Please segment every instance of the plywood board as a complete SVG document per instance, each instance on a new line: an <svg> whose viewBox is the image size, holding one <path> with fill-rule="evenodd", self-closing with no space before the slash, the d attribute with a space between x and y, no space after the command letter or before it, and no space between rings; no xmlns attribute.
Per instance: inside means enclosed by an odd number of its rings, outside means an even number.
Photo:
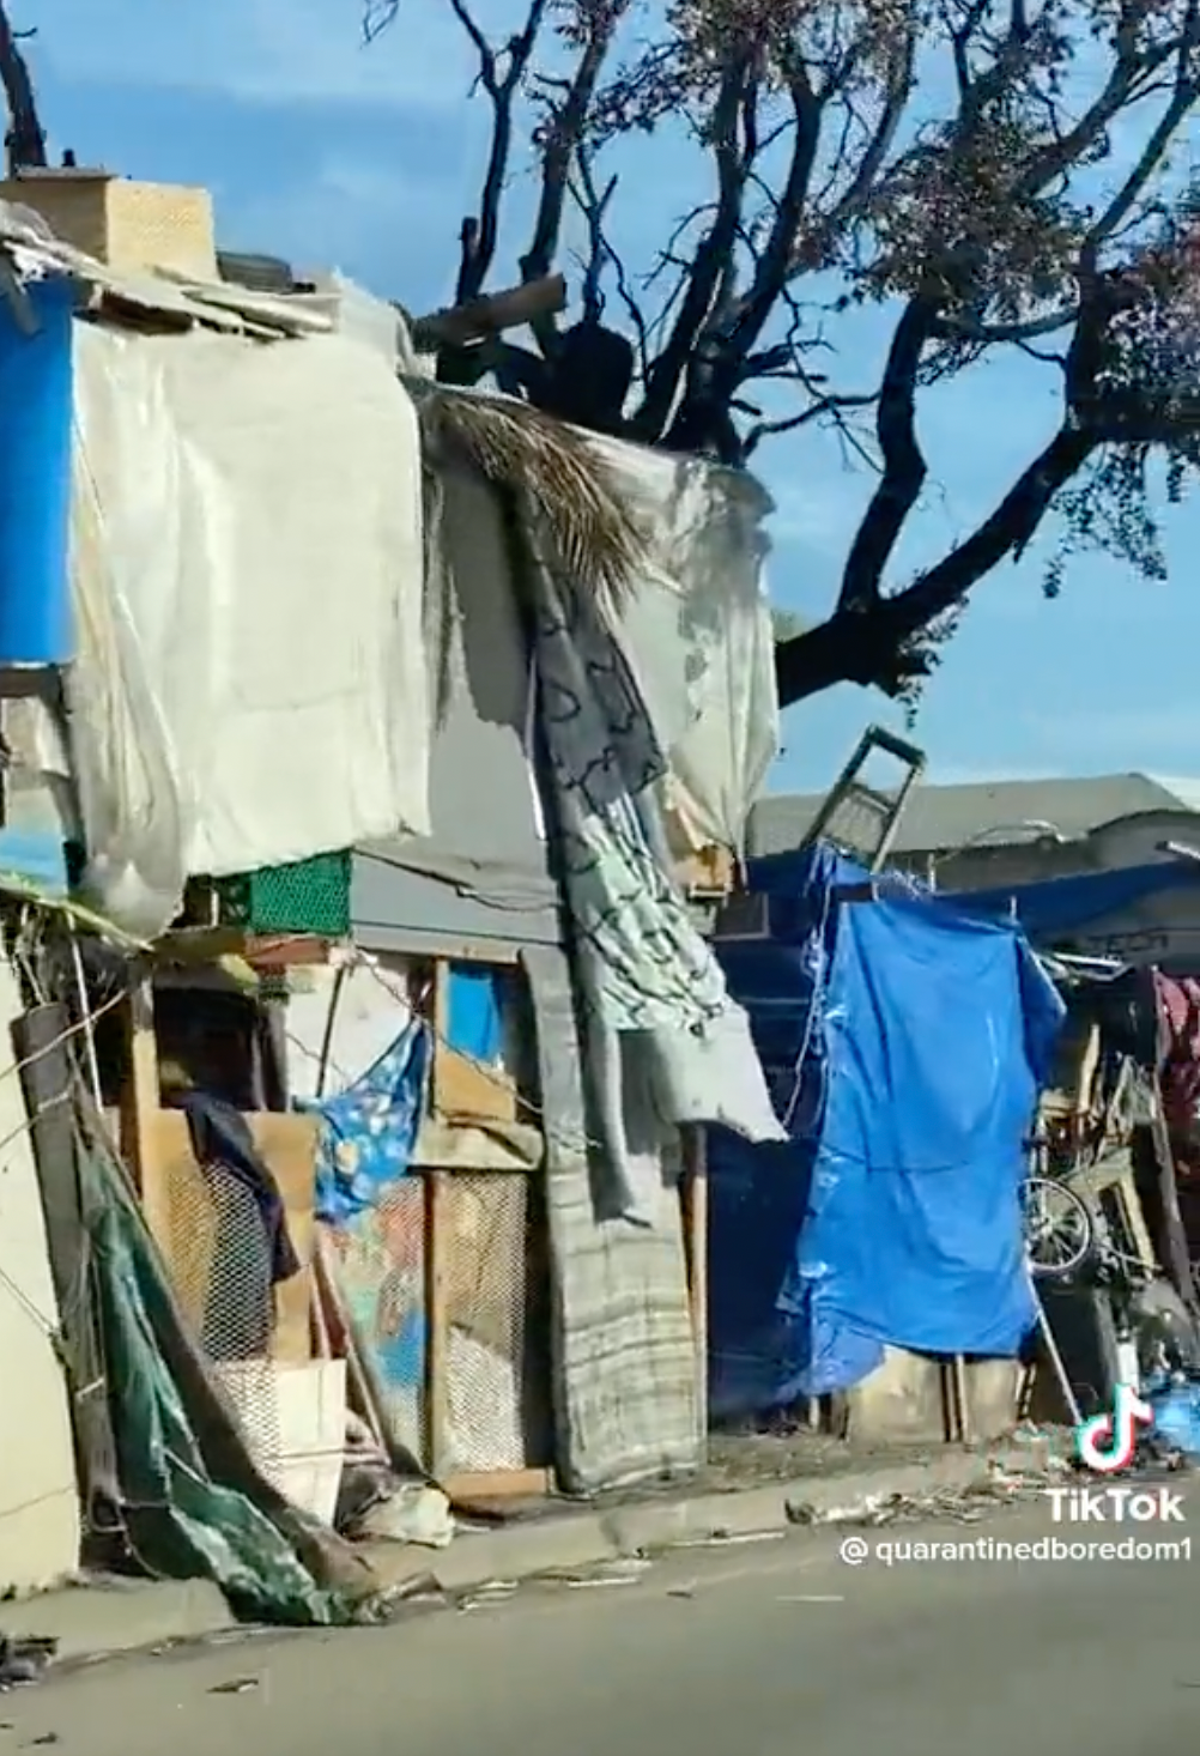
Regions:
<svg viewBox="0 0 1200 1756"><path fill-rule="evenodd" d="M60 1320L51 1269L44 1216L21 1082L12 1063L11 1025L24 1008L12 966L0 958L0 1030L5 1047L5 1064L0 1072L0 1250L0 1356L4 1362L6 1393L0 1401L0 1592L44 1589L77 1569L80 1557L81 1521L67 1382L53 1342Z"/></svg>

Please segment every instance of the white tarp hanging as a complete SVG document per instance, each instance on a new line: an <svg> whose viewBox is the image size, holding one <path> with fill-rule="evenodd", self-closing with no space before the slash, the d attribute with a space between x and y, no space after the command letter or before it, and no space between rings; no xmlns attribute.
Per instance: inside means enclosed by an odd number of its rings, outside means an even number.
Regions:
<svg viewBox="0 0 1200 1756"><path fill-rule="evenodd" d="M104 910L132 932L156 933L175 916L187 875L237 873L400 832L428 833L428 691L422 633L422 550L419 435L413 403L377 352L338 336L261 344L210 333L148 338L80 324L76 352L77 462L72 539L80 651L68 685L75 760L90 862L89 887Z"/></svg>
<svg viewBox="0 0 1200 1756"><path fill-rule="evenodd" d="M772 504L754 477L705 462L588 435L639 514L650 541L649 564L635 586L621 629L660 743L668 754L671 769L663 799L694 849L714 843L743 851L747 818L778 752L779 726L771 621L763 574L769 542L762 523Z"/></svg>

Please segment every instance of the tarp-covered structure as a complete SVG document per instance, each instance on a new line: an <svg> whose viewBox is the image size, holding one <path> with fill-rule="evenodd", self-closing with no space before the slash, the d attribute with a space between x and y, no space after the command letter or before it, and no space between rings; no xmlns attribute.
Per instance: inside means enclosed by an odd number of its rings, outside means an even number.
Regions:
<svg viewBox="0 0 1200 1756"><path fill-rule="evenodd" d="M922 1352L1014 1356L1035 1315L1022 1248L1020 1201L1027 1133L1063 1014L1059 998L1014 925L975 919L895 880L869 881L862 870L827 848L764 859L749 870L750 889L768 895L766 937L717 941L730 990L747 1010L789 1144L753 1146L721 1134L711 1140L710 1395L714 1416L756 1412L855 1385L879 1364L886 1344Z"/></svg>
<svg viewBox="0 0 1200 1756"><path fill-rule="evenodd" d="M207 905L223 912L237 882L328 855L353 882L336 926L271 921L270 932L306 932L343 961L503 965L533 1017L520 1036L536 1067L503 1076L537 1117L544 1153L559 1481L584 1492L698 1465L704 1430L677 1175L681 1129L721 1119L755 1139L778 1135L747 1026L674 878L674 856L741 849L746 816L775 751L777 724L770 618L762 578L768 496L749 477L591 437L511 399L440 385L421 371L394 312L371 341L291 299L147 274L133 287L52 236L34 214L0 205L0 241L26 285L66 283L89 317L61 325L58 531L69 525L70 556L56 565L72 625L62 715L34 699L7 729L23 770L66 796L62 828L81 864L85 898L124 934L147 943ZM281 1078L252 1101L264 1115L291 1096ZM435 979L418 977L447 1050ZM382 1096L397 1124L407 1106L396 1078Z"/></svg>
<svg viewBox="0 0 1200 1756"><path fill-rule="evenodd" d="M1013 920L1032 941L1048 946L1088 932L1156 897L1200 887L1200 866L1189 859L1157 861L1130 867L1060 877L1022 885L942 894L943 903L966 914Z"/></svg>

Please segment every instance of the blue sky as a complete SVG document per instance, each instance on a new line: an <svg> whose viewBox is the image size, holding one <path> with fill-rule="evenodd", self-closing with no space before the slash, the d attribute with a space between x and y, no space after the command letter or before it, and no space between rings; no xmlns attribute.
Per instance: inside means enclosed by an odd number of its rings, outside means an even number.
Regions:
<svg viewBox="0 0 1200 1756"><path fill-rule="evenodd" d="M222 245L284 254L301 266L335 266L414 309L432 308L450 295L459 220L473 205L488 128L484 105L465 102L473 70L470 53L443 0L405 0L400 25L368 50L359 40L360 0L36 0L15 0L15 22L40 25L30 55L55 147L73 146L80 161L150 179L207 184L214 191ZM1168 522L1169 583L1152 586L1103 561L1079 562L1058 602L1042 600L1038 555L985 581L926 695L915 736L929 751L933 778L949 780L1141 770L1200 775L1200 712L1191 700L1200 649L1200 597L1190 576L1200 544L1200 511L1185 508ZM1039 370L1023 360L990 364L926 402L920 428L932 471L925 504L899 559L901 576L967 532L1039 446L1055 419ZM832 442L785 436L760 451L761 471L777 502L770 584L778 604L815 618L831 605L846 544L872 487L869 476L846 471ZM781 791L825 785L867 721L899 722L883 698L845 687L788 711L773 787ZM660 162L642 186L661 191L625 208L623 242L637 244L692 198ZM842 338L868 385L888 332L873 313ZM482 14L506 15L505 0L488 0Z"/></svg>

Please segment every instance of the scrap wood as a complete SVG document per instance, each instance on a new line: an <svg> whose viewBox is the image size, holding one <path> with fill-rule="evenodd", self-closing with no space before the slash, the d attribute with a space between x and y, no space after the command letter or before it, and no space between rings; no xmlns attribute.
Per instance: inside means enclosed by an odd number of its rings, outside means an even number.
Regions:
<svg viewBox="0 0 1200 1756"><path fill-rule="evenodd" d="M291 300L285 295L273 296L227 283L202 282L179 270L161 265L155 269L155 278L179 288L189 302L202 307L208 312L234 313L237 317L263 324L282 333L296 336L332 333L335 325L329 316Z"/></svg>
<svg viewBox="0 0 1200 1756"><path fill-rule="evenodd" d="M421 351L430 351L445 345L466 345L523 325L538 317L562 312L567 302L567 286L562 274L552 274L530 282L410 320L409 331L414 347Z"/></svg>

